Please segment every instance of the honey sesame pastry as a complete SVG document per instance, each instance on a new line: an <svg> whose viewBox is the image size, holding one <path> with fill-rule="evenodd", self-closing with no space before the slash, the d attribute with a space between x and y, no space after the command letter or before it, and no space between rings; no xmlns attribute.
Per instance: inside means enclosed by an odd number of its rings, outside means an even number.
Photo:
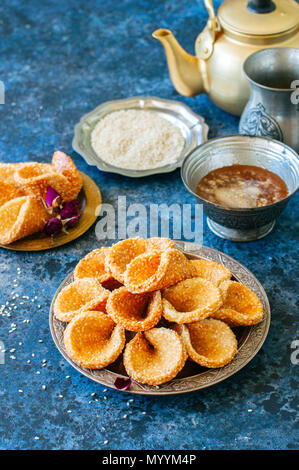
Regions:
<svg viewBox="0 0 299 470"><path fill-rule="evenodd" d="M14 176L15 171L20 168L21 168L24 163L13 163L15 164L7 163L0 163L0 181L3 181L10 184L14 185L16 184Z"/></svg>
<svg viewBox="0 0 299 470"><path fill-rule="evenodd" d="M110 294L107 302L106 309L109 316L118 324L130 331L144 331L152 328L160 321L162 314L162 303L160 290L151 293L139 294L130 293L125 287L121 287Z"/></svg>
<svg viewBox="0 0 299 470"><path fill-rule="evenodd" d="M237 352L237 340L231 328L224 322L210 318L185 325L175 325L174 328L181 336L188 354L189 358L203 367L214 368L222 367L230 362Z"/></svg>
<svg viewBox="0 0 299 470"><path fill-rule="evenodd" d="M0 207L5 203L15 198L19 197L24 196L24 195L23 191L16 186L16 185L0 180Z"/></svg>
<svg viewBox="0 0 299 470"><path fill-rule="evenodd" d="M152 329L141 333L137 333L135 336L126 346L123 357L124 364L127 374L133 379L143 384L154 385L160 385L174 378L181 370L184 366L187 356L182 340L176 332L167 328L162 327Z"/></svg>
<svg viewBox="0 0 299 470"><path fill-rule="evenodd" d="M100 282L106 289L112 290L121 286L121 284L115 279L113 277L110 271L105 264L105 260L110 249L111 248L103 247L102 248L94 250L89 253L82 259L80 261L75 268L74 273L74 279L93 278Z"/></svg>
<svg viewBox="0 0 299 470"><path fill-rule="evenodd" d="M227 268L220 264L216 262L210 260L200 259L192 260L190 261L195 267L197 271L197 275L210 281L217 286L222 282L231 278L232 274Z"/></svg>
<svg viewBox="0 0 299 470"><path fill-rule="evenodd" d="M48 187L53 188L56 192L60 194L64 201L71 201L73 198L73 191L71 187L71 182L62 174L57 172L52 165L43 163L31 162L23 164L19 169L15 170L14 176L16 183L26 194L40 197L45 201Z"/></svg>
<svg viewBox="0 0 299 470"><path fill-rule="evenodd" d="M100 369L107 366L115 361L121 353L125 344L125 332L123 328L115 324L111 318L105 313L98 311L82 311L68 324L64 332L64 342L68 355L77 363L84 367L91 369Z"/></svg>
<svg viewBox="0 0 299 470"><path fill-rule="evenodd" d="M64 322L69 322L77 315L83 311L92 310L96 310L105 311L107 300L110 292L102 287L100 283L97 280L89 278L85 278L83 279L78 279L73 282L62 289L58 295L54 303L54 313L57 319Z"/></svg>
<svg viewBox="0 0 299 470"><path fill-rule="evenodd" d="M113 277L123 284L124 282L124 275L128 265L134 258L141 254L155 250L163 250L174 247L174 243L169 239L156 237L149 239L144 239L137 237L122 240L111 247L109 253L106 258L106 267L112 273Z"/></svg>
<svg viewBox="0 0 299 470"><path fill-rule="evenodd" d="M0 242L2 245L6 245L39 231L42 229L49 216L40 199L30 196L24 196L15 198L7 202L0 207Z"/></svg>
<svg viewBox="0 0 299 470"><path fill-rule="evenodd" d="M163 316L169 321L179 323L179 324L188 323L205 319L217 311L222 304L222 300L220 291L214 284L207 280L199 277L195 277L190 279L184 280L173 286L168 288L163 291Z"/></svg>
<svg viewBox="0 0 299 470"><path fill-rule="evenodd" d="M65 201L71 200L76 198L80 191L82 187L83 181L82 183L82 178L74 163L70 157L64 153L60 151L56 151L53 155L52 160L52 166L58 173L63 175L67 180L69 184L70 188L68 194L63 196Z"/></svg>
<svg viewBox="0 0 299 470"><path fill-rule="evenodd" d="M245 285L235 281L224 281L219 286L223 301L223 305L217 312L213 314L213 317L223 321L232 327L237 326L250 326L261 322L263 318L263 308L262 304L255 294Z"/></svg>
<svg viewBox="0 0 299 470"><path fill-rule="evenodd" d="M162 289L176 284L182 280L196 276L196 269L184 254L178 250L173 248L169 248L164 251L154 251L140 255L131 261L126 270L124 278L124 284L130 292L136 293L149 292Z"/></svg>

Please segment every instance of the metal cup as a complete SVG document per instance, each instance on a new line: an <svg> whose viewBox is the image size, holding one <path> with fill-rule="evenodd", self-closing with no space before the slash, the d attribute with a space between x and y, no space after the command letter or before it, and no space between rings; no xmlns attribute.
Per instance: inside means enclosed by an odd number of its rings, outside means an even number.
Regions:
<svg viewBox="0 0 299 470"><path fill-rule="evenodd" d="M181 177L186 187L197 199L199 203L203 204L203 209L208 218L208 224L211 230L220 237L234 241L249 241L259 239L265 236L273 229L276 219L282 211L291 197L295 194L299 185L299 158L294 150L282 143L267 138L239 135L232 135L212 139L193 150L184 160L181 170ZM212 170L233 164L250 165L261 167L267 169L280 176L286 184L288 189L288 197L268 205L254 208L228 208L201 198L196 193L196 188L199 181Z"/></svg>
<svg viewBox="0 0 299 470"><path fill-rule="evenodd" d="M240 121L239 130L240 134L268 137L285 143L294 149L299 153L299 87L299 53L299 49L291 48L270 48L261 50L249 56L244 63L243 68L245 74L251 86L251 96L242 114Z"/></svg>

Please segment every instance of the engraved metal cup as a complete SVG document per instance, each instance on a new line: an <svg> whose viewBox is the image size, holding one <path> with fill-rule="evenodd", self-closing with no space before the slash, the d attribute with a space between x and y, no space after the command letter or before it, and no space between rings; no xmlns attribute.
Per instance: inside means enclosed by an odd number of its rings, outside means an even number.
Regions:
<svg viewBox="0 0 299 470"><path fill-rule="evenodd" d="M239 129L240 134L260 136L268 137L285 143L294 149L299 153L299 89L299 49L291 48L272 48L262 50L250 55L244 63L243 68L245 74L251 86L251 96L243 112L240 120Z"/></svg>
<svg viewBox="0 0 299 470"><path fill-rule="evenodd" d="M193 150L185 159L181 169L182 180L189 192L195 196L200 204L203 204L203 209L208 218L208 224L211 230L220 237L234 241L249 241L259 239L265 236L273 229L276 219L282 211L291 197L295 194L299 185L299 158L295 151L283 143L268 138L240 135L232 135L212 139ZM254 208L228 208L201 198L196 193L196 188L199 181L212 170L233 164L252 165L267 169L280 176L286 184L288 189L288 197L268 205Z"/></svg>

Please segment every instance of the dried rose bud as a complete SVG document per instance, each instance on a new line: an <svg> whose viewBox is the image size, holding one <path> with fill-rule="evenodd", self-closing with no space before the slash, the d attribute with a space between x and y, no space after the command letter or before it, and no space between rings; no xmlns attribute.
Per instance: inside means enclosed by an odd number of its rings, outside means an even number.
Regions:
<svg viewBox="0 0 299 470"><path fill-rule="evenodd" d="M51 236L57 235L60 233L61 233L63 226L62 222L59 218L55 217L53 218L51 218L45 225L43 229L43 233L46 235Z"/></svg>
<svg viewBox="0 0 299 470"><path fill-rule="evenodd" d="M60 212L60 215L61 219L68 219L78 215L79 201L75 199L75 200L68 202L66 202Z"/></svg>
<svg viewBox="0 0 299 470"><path fill-rule="evenodd" d="M70 218L71 219L67 220L66 224L67 228L71 228L75 226L78 222L79 220L81 215L79 214L75 216Z"/></svg>
<svg viewBox="0 0 299 470"><path fill-rule="evenodd" d="M48 187L47 189L46 200L46 205L49 207L57 207L62 203L62 199L59 193L56 192L52 187Z"/></svg>
<svg viewBox="0 0 299 470"><path fill-rule="evenodd" d="M114 386L119 390L127 390L130 386L132 382L131 378L127 378L127 379L121 377L117 377L114 383Z"/></svg>

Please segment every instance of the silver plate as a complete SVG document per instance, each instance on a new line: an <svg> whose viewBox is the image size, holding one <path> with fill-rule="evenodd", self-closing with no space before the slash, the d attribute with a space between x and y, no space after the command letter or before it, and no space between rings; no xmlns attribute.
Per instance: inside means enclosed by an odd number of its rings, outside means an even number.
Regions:
<svg viewBox="0 0 299 470"><path fill-rule="evenodd" d="M138 96L125 99L106 102L99 106L89 113L83 116L80 121L75 127L72 145L74 150L80 154L86 161L90 165L96 166L100 170L119 174L131 177L141 177L161 173L166 173L172 171L181 166L184 159L189 152L202 143L207 142L208 128L204 121L204 118L196 114L186 105L177 101L168 100L155 97ZM156 112L177 127L183 134L185 141L184 147L177 162L152 169L142 170L127 169L114 166L102 160L95 152L91 144L91 134L97 123L107 115L113 112L128 109L150 110Z"/></svg>
<svg viewBox="0 0 299 470"><path fill-rule="evenodd" d="M183 251L191 259L202 258L215 261L224 265L232 272L234 279L246 285L256 294L263 304L264 312L264 320L259 324L251 327L237 328L236 333L238 340L238 352L232 361L227 365L218 369L206 369L188 360L183 370L175 379L160 386L148 386L133 381L128 392L137 394L152 395L166 395L190 392L211 386L228 378L244 367L257 353L266 339L270 324L270 305L264 289L254 275L240 263L227 255L216 250L193 243L183 242L176 242L177 248ZM121 358L107 368L99 370L92 370L84 368L74 362L66 352L63 340L63 335L66 324L61 322L54 317L53 308L56 297L63 288L73 280L73 273L70 273L59 287L53 299L50 309L50 328L53 339L58 349L64 358L77 370L94 381L106 387L114 388L114 382L117 377L127 377L123 367Z"/></svg>

